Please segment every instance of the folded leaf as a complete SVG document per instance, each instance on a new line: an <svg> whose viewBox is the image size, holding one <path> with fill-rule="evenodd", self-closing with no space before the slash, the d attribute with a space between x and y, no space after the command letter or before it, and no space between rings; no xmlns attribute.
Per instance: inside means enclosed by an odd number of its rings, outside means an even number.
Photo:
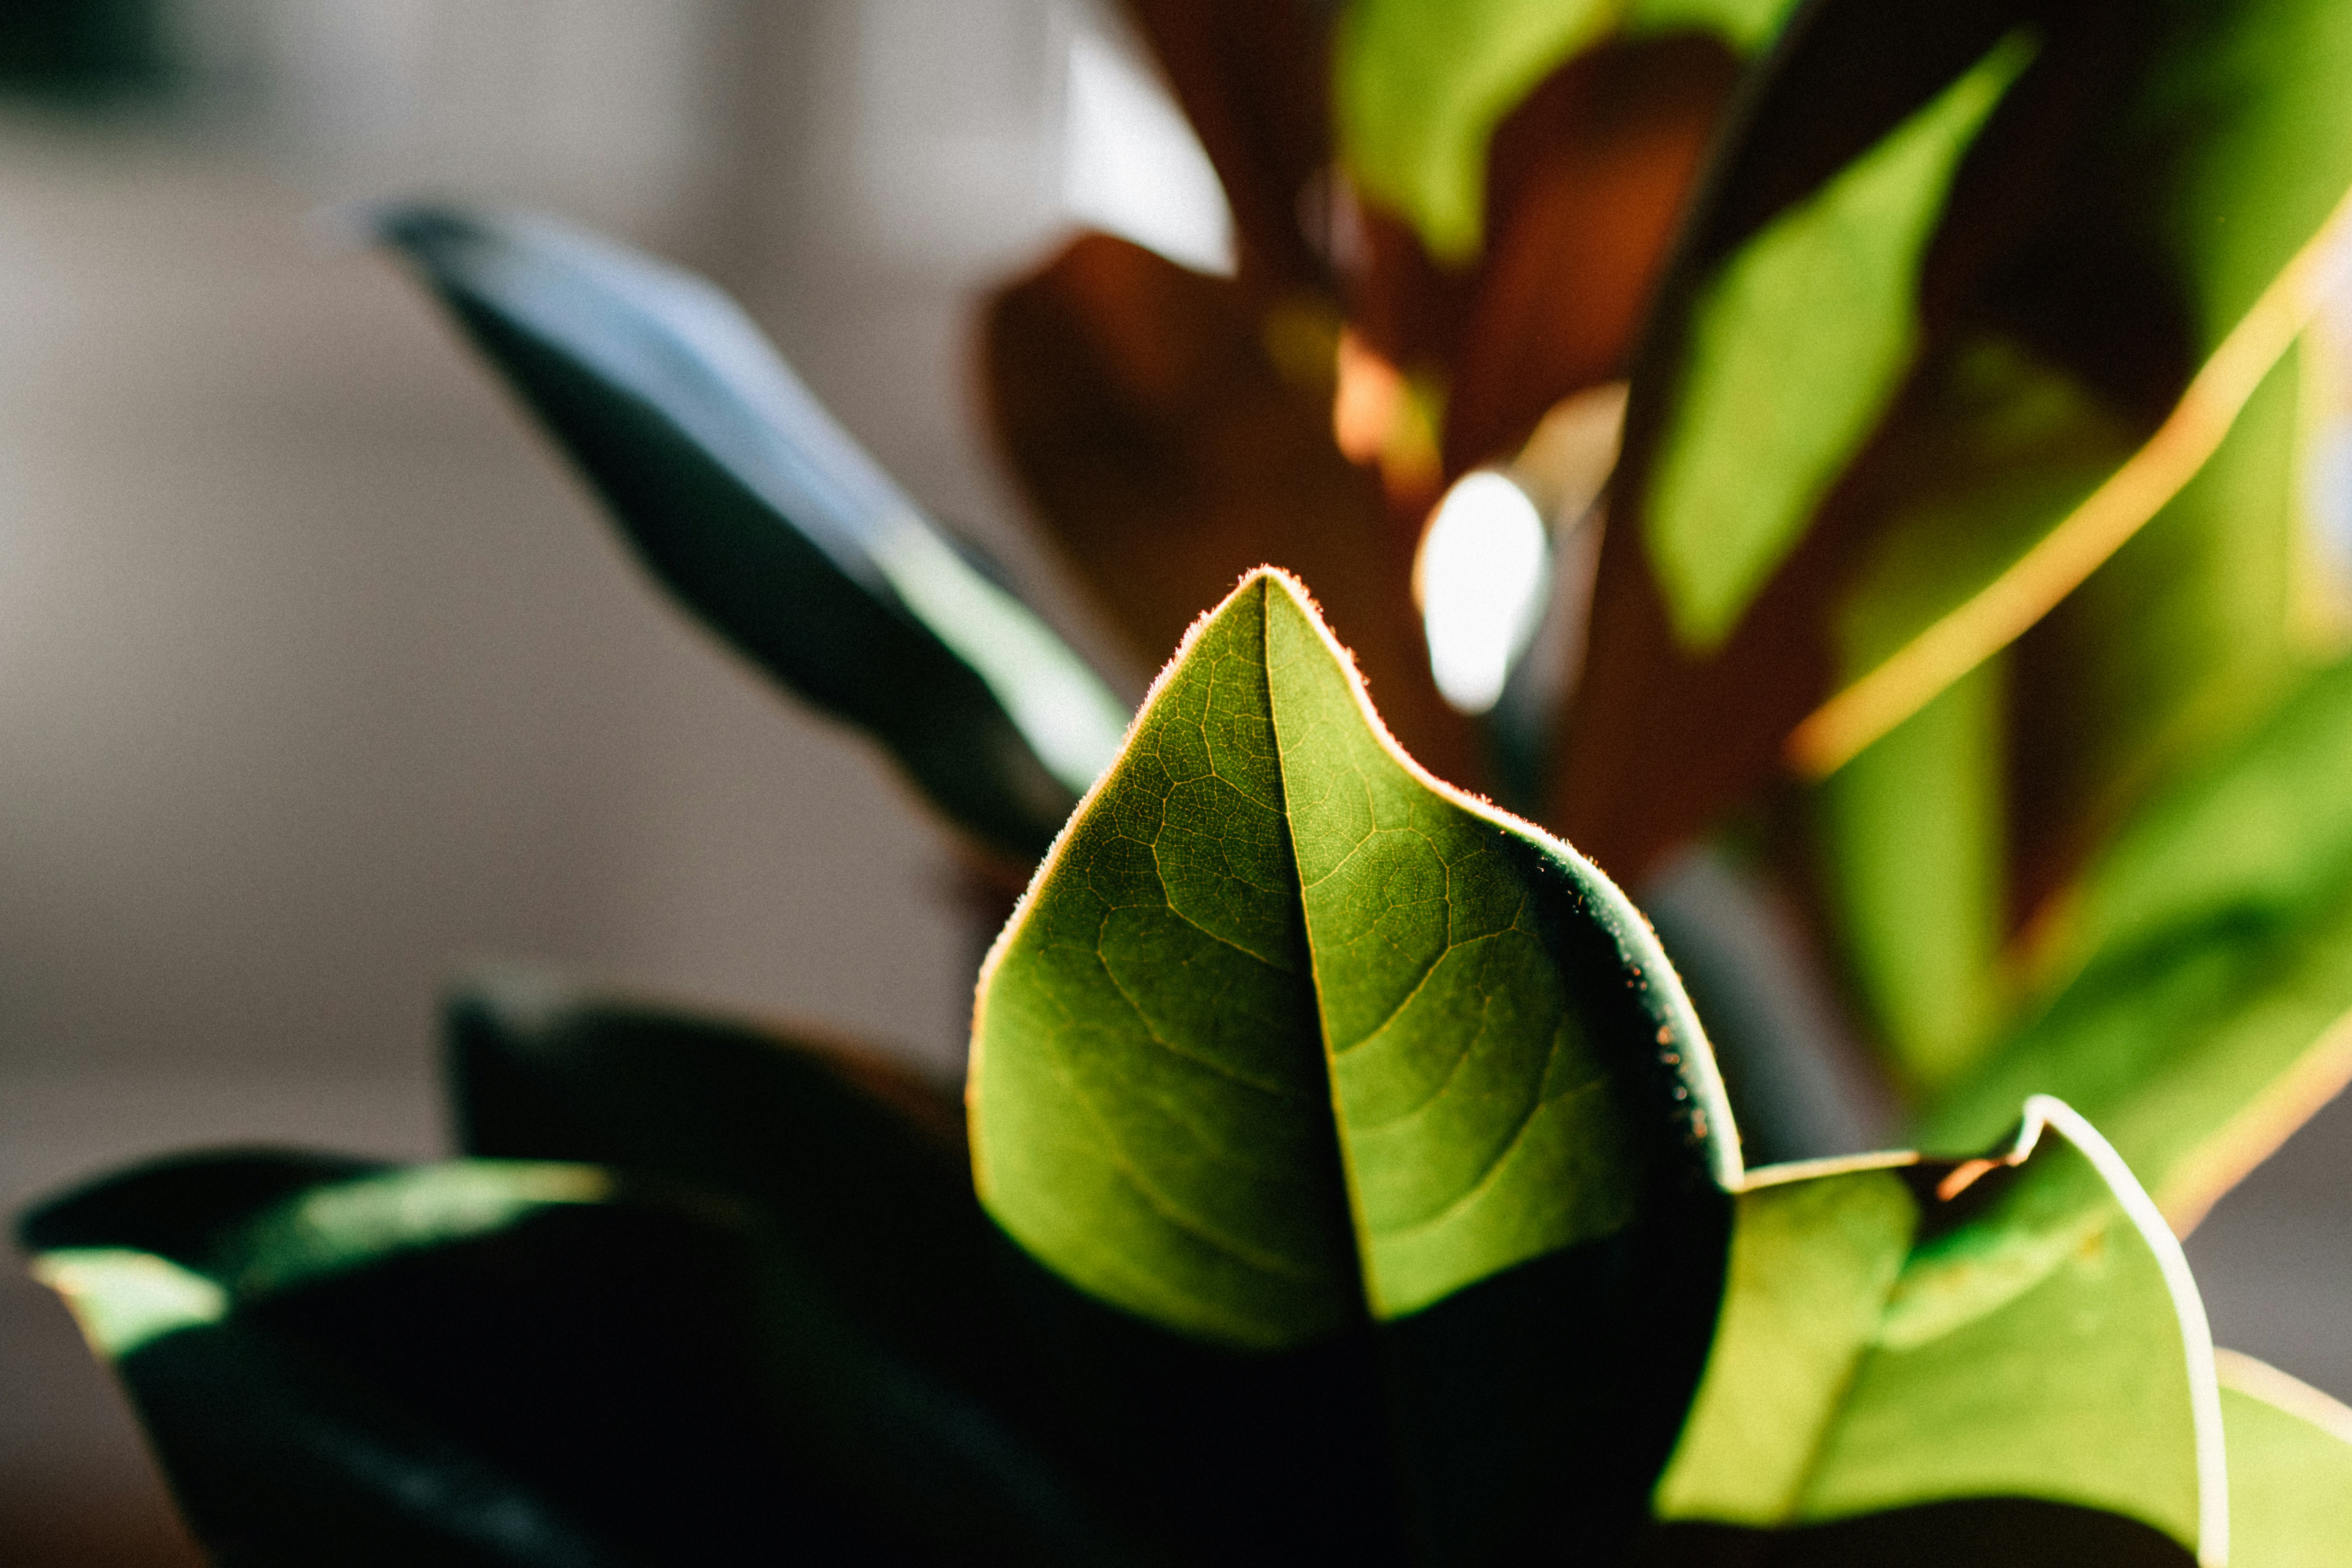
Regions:
<svg viewBox="0 0 2352 1568"><path fill-rule="evenodd" d="M2352 1410L2289 1376L2241 1353L2216 1352L2231 1482L2231 1563L2237 1568L2339 1568L2352 1561Z"/></svg>
<svg viewBox="0 0 2352 1568"><path fill-rule="evenodd" d="M2063 1104L2034 1099L2013 1149L1993 1158L1933 1166L1889 1156L1757 1172L1739 1194L1722 1322L1686 1427L1655 1493L1658 1517L1777 1531L1979 1497L2034 1500L2128 1515L2216 1563L2228 1560L2228 1510L2220 1408L2204 1314L2176 1241L2109 1145Z"/></svg>
<svg viewBox="0 0 2352 1568"><path fill-rule="evenodd" d="M1648 928L1614 889L1564 846L1428 778L1381 731L1348 663L1293 582L1258 573L1192 631L1157 685L1124 754L1072 821L982 971L971 1093L975 1179L990 1213L1041 1262L1125 1310L1217 1343L1274 1349L1334 1338L1369 1317L1396 1326L1386 1338L1411 1386L1400 1426L1444 1424L1524 1370L1475 1360L1482 1317L1590 1323L1597 1342L1569 1341L1591 1395L1490 1439L1517 1448L1485 1475L1417 1474L1423 1519L1457 1519L1454 1484L1512 1494L1519 1472L1565 1473L1549 1458L1668 1408L1664 1443L1688 1386L1614 1389L1639 1342L1639 1380L1674 1383L1691 1339L1703 1345L1720 1256L1720 1186L1738 1178L1738 1148L1702 1034ZM1570 1528L1556 1507L1539 1521L1494 1511L1459 1540L1538 1543Z"/></svg>
<svg viewBox="0 0 2352 1568"><path fill-rule="evenodd" d="M1945 1151L1976 1146L1999 1126L1999 1106L2031 1092L2060 1094L2096 1119L2168 1215L2184 1227L2352 1077L2352 808L2342 784L2352 773L2352 663L2317 676L2235 752L2155 799L2091 870L2044 963L2056 977L2055 994L1977 1070L1929 1105L1919 1131L1927 1147Z"/></svg>
<svg viewBox="0 0 2352 1568"><path fill-rule="evenodd" d="M580 466L656 576L716 631L816 706L874 734L950 819L994 849L1024 859L1035 854L1115 749L1128 715L1091 670L1024 604L971 564L828 415L733 303L702 280L614 245L540 219L415 205L375 210L374 228L413 261L473 339Z"/></svg>

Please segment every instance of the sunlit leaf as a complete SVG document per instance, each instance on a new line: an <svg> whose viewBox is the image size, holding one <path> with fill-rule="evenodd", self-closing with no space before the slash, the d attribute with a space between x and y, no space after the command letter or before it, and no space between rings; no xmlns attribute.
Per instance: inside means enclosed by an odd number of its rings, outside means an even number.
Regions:
<svg viewBox="0 0 2352 1568"><path fill-rule="evenodd" d="M1549 70L1605 34L1616 19L1612 7L1597 0L1565 5L1537 0L1482 0L1478 4L1431 5L1402 0L1358 0L1346 13L1335 43L1335 108L1340 149L1350 173L1364 190L1410 217L1433 256L1456 265L1477 253L1483 227L1481 200L1488 139L1495 126Z"/></svg>
<svg viewBox="0 0 2352 1568"><path fill-rule="evenodd" d="M1454 0L1440 5L1403 0L1355 0L1336 31L1333 94L1339 154L1364 193L1408 218L1429 254L1446 266L1461 266L1477 255L1486 234L1489 143L1498 125L1557 68L1621 28L1642 37L1698 30L1718 36L1744 53L1760 44L1778 23L1786 0L1650 0L1625 10L1594 0L1549 5L1540 0Z"/></svg>
<svg viewBox="0 0 2352 1568"><path fill-rule="evenodd" d="M1867 622L1882 659L1983 593L2030 589L2003 577L2160 422L2195 373L2317 232L2352 177L2352 110L2338 89L2352 58L2352 22L2341 8L2298 0L2046 14L2039 55L1990 121L1957 178L1920 273L1924 360L1913 385L1829 491L1811 525L1715 658L1661 645L1662 586L1642 564L1620 562L1632 529L1614 529L1601 566L1585 682L1554 807L1555 821L1622 873L1633 873L1767 782L1796 723L1855 671L1863 648L1826 625ZM1617 521L1636 521L1664 423L1675 416L1692 314L1715 268L1856 156L1855 133L1943 89L1965 44L1973 58L2030 6L1857 6L1831 0L1775 58L1685 237L1683 269L1668 283L1653 354L1635 377ZM2183 759L2134 743L2137 781L2103 774L2048 819L2019 821L2007 837L2028 899L2080 859L2135 795ZM1881 733L1999 647L2011 629L1906 695L1862 740ZM2275 573L2259 553L2243 555L2210 603L2242 607ZM1694 752L1678 720L1653 736L1646 716L1711 702L1716 744ZM2068 731L2071 696L2043 721L2030 700L2011 710L2044 735ZM2169 731L2172 715L2152 689L2142 739ZM2273 636L2251 622L2237 628L2249 649ZM1895 584L1878 563L1891 555L1910 563ZM2012 746L2013 763L2030 781L2037 759Z"/></svg>
<svg viewBox="0 0 2352 1568"><path fill-rule="evenodd" d="M2234 1568L2338 1568L2352 1562L2352 1409L2251 1357L2225 1351L2217 1353L2231 1484L2231 1562Z"/></svg>
<svg viewBox="0 0 2352 1568"><path fill-rule="evenodd" d="M1958 161L2032 52L2026 35L2011 37L1865 154L1772 222L1727 261L1693 300L1683 381L1647 479L1645 538L1676 634L1696 649L1718 647L1759 586L1785 559L1813 512L1892 403L1917 347L1916 270Z"/></svg>
<svg viewBox="0 0 2352 1568"><path fill-rule="evenodd" d="M1679 1414L1675 1364L1713 1310L1717 1184L1736 1178L1738 1156L1703 1038L1650 931L1614 889L1564 847L1434 783L1381 731L1344 658L1289 580L1259 573L1193 630L1154 690L1124 753L1057 844L982 973L971 1089L974 1168L983 1204L1026 1249L1088 1291L1141 1316L1215 1342L1271 1348L1324 1341L1370 1317L1389 1323L1416 1393L1402 1426L1439 1425L1531 1370L1510 1357L1483 1363L1459 1347L1511 1344L1512 1335L1466 1332L1486 1312L1587 1322L1598 1337L1643 1343L1638 1371L1582 1345L1572 1355L1585 1404L1481 1436L1506 1450L1478 1474L1446 1475L1442 1454L1416 1474L1423 1515L1456 1516L1450 1489L1508 1491L1561 1450L1627 1446L1607 1410L1644 1433L1662 1404ZM1498 1508L1471 1530L1539 1542L1567 1526ZM1684 1277L1653 1295L1633 1283L1654 1267ZM1436 1359L1423 1331L1458 1347Z"/></svg>
<svg viewBox="0 0 2352 1568"><path fill-rule="evenodd" d="M2205 1318L2177 1243L2110 1147L2063 1104L2032 1100L2014 1151L1960 1165L1922 1166L1880 1156L1820 1173L1803 1166L1759 1172L1738 1196L1724 1319L1687 1426L1655 1496L1659 1518L1768 1529L1814 1524L1972 1497L2037 1500L2129 1515L2217 1563L2226 1558L2227 1510L2220 1411Z"/></svg>
<svg viewBox="0 0 2352 1568"><path fill-rule="evenodd" d="M708 283L619 247L540 219L419 205L372 212L375 230L413 261L478 344L579 464L654 574L718 632L818 707L872 732L949 816L993 848L1024 858L1037 852L1115 748L1127 713L1088 668L1027 606L972 565L814 399L743 313Z"/></svg>

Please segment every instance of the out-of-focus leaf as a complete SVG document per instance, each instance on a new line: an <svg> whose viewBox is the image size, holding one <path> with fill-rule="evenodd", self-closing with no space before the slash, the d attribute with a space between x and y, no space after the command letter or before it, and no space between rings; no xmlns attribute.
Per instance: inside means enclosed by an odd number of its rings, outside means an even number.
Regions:
<svg viewBox="0 0 2352 1568"><path fill-rule="evenodd" d="M1339 149L1349 173L1363 191L1409 217L1433 258L1458 266L1476 255L1483 233L1482 202L1488 142L1494 128L1550 70L1605 35L1617 19L1613 8L1599 0L1549 5L1540 0L1481 0L1475 4L1429 5L1405 0L1357 0L1344 16L1335 37L1335 115Z"/></svg>
<svg viewBox="0 0 2352 1568"><path fill-rule="evenodd" d="M1956 1165L1914 1165L1896 1156L1758 1173L1738 1195L1724 1317L1690 1418L1655 1495L1658 1517L1763 1529L1815 1524L1968 1498L2031 1499L2124 1514L2159 1530L2211 1563L2225 1560L2228 1514L2220 1409L2205 1317L2177 1242L2111 1147L2064 1105L2035 1099L2012 1151Z"/></svg>
<svg viewBox="0 0 2352 1568"><path fill-rule="evenodd" d="M993 1284L998 1239L972 1194L960 1099L874 1057L806 1043L747 1026L574 991L514 975L487 980L453 996L446 1011L449 1068L463 1150L479 1157L589 1162L719 1191L753 1203L866 1328L953 1381L987 1391L1008 1331Z"/></svg>
<svg viewBox="0 0 2352 1568"><path fill-rule="evenodd" d="M1784 562L1818 506L1878 423L1909 370L1918 337L1915 294L1918 267L1958 162L2032 52L2028 35L2012 35L1864 154L1767 226L1710 277L1691 303L1681 384L1647 471L1643 520L1650 558L1677 636L1695 651L1718 648L1764 581Z"/></svg>
<svg viewBox="0 0 2352 1568"><path fill-rule="evenodd" d="M539 219L417 205L374 210L373 228L404 253L594 484L647 566L709 625L813 703L873 733L950 817L994 849L1024 858L1041 851L1075 799L1114 752L1128 715L1091 670L1026 606L972 566L814 399L734 304L702 280L609 243Z"/></svg>
<svg viewBox="0 0 2352 1568"><path fill-rule="evenodd" d="M1644 0L1627 8L1589 0L1548 5L1539 0L1455 0L1433 5L1408 0L1356 0L1334 32L1333 92L1338 145L1342 163L1363 193L1405 217L1430 255L1444 267L1461 267L1476 256L1486 235L1489 147L1497 127L1554 70L1620 30L1638 37L1696 32L1712 35L1744 54L1759 45L1778 25L1788 0Z"/></svg>
<svg viewBox="0 0 2352 1568"><path fill-rule="evenodd" d="M2231 1485L2231 1562L2234 1568L2340 1568L2352 1562L2352 1409L2244 1354L2217 1352Z"/></svg>
<svg viewBox="0 0 2352 1568"><path fill-rule="evenodd" d="M1321 289L1328 283L1326 265L1302 229L1300 206L1329 162L1328 22L1307 0L1125 0L1125 8L1143 33L1218 174L1235 218L1243 273L1276 290Z"/></svg>
<svg viewBox="0 0 2352 1568"><path fill-rule="evenodd" d="M1433 682L1410 584L1419 518L1391 520L1377 480L1342 458L1331 437L1328 336L1318 366L1294 365L1288 375L1269 351L1265 320L1240 285L1192 273L1124 240L1089 234L991 301L985 321L985 371L996 437L1046 528L1145 658L1157 658L1249 569L1273 563L1316 583L1335 629L1351 649L1400 738L1444 778L1475 784L1479 768L1475 740L1465 722L1443 702Z"/></svg>
<svg viewBox="0 0 2352 1568"><path fill-rule="evenodd" d="M1092 1294L1184 1332L1234 1346L1291 1347L1335 1338L1371 1316L1402 1370L1399 1431L1430 1539L1465 1554L1570 1540L1578 1510L1545 1490L1574 1485L1599 1519L1644 1479L1680 1414L1684 1356L1704 1341L1719 1264L1721 1184L1736 1180L1739 1157L1702 1035L1648 929L1614 889L1564 847L1434 783L1384 736L1346 661L1294 583L1264 572L1195 627L1154 690L1127 750L1057 845L982 972L971 1095L975 1173L984 1205L1030 1252ZM1415 1431L1452 1433L1530 1373L1496 1322L1587 1324L1564 1394L1521 1430L1487 1431L1473 1473L1449 1468L1442 1442L1416 1448Z"/></svg>
<svg viewBox="0 0 2352 1568"><path fill-rule="evenodd" d="M1871 643L1898 648L2011 566L2154 428L2207 357L2320 226L2352 177L2352 104L2339 90L2352 59L2352 15L2309 0L2117 8L1999 4L1948 6L1818 5L1775 58L1689 226L1632 398L1624 467L1599 581L1591 646L1553 810L1557 823L1622 874L1633 874L1769 779L1793 725L1853 670L1854 647L1823 646L1830 617L1876 621ZM1644 564L1624 561L1681 389L1694 310L1727 258L1855 156L1860 133L1909 113L2001 34L2027 22L2042 46L1962 164L1920 276L1916 307L1926 351L1909 390L1825 499L1811 527L1714 658L1695 660L1663 637L1661 588ZM2008 834L2021 880L2046 885L2111 826L2129 792L2105 777L2089 795L2074 791ZM1874 593L1881 539L1908 531L1915 540L1890 551L1937 568L1895 600L1851 611L1849 595ZM2250 554L2210 601L2241 611L2276 574ZM2072 721L2037 719L2040 660L2023 653L2017 723L2046 736ZM2133 764L2165 756L2166 722L2125 719ZM1652 717L1708 705L1713 688L1711 745L1691 747L1692 725ZM2008 393L1981 373L2003 363L2021 372ZM2012 764L2029 780L2042 760L2013 746ZM2161 767L2147 766L2130 787L2148 788ZM2271 634L2242 626L2250 648Z"/></svg>
<svg viewBox="0 0 2352 1568"><path fill-rule="evenodd" d="M2054 995L1978 1070L1928 1106L1920 1133L1930 1149L1973 1148L1998 1128L2001 1106L2033 1091L2058 1094L2095 1116L2168 1215L2185 1226L2352 1076L2352 663L2316 676L2232 754L2169 789L2128 826L2086 877L2045 962L2059 983Z"/></svg>
<svg viewBox="0 0 2352 1568"><path fill-rule="evenodd" d="M2007 928L2004 670L1990 665L1954 687L1827 782L1822 793L1823 880L1854 990L1870 1010L1876 1037L1911 1089L1947 1086L1973 1065L2001 1024L2001 959Z"/></svg>
<svg viewBox="0 0 2352 1568"><path fill-rule="evenodd" d="M867 1341L799 1265L735 1211L688 1194L629 1188L593 1165L467 1161L303 1185L259 1207L229 1205L216 1160L183 1163L191 1192L172 1194L172 1165L137 1173L132 1189L79 1194L29 1219L26 1235L131 1387L199 1534L230 1560L534 1563L764 1562L784 1548L879 1561L1101 1561L1105 1551L1046 1470L991 1419ZM174 1214L183 1257L126 1249L101 1226L135 1216L142 1195ZM201 1238L185 1216L206 1203L218 1222ZM240 1155L226 1169L249 1174L263 1163Z"/></svg>
<svg viewBox="0 0 2352 1568"><path fill-rule="evenodd" d="M2086 856L2113 833L2150 790L2240 735L2310 673L2307 651L2294 625L2293 582L2304 540L2297 355L2291 353L2273 370L2197 478L2092 577L2016 645L2015 816L2012 908L2029 913L2080 874Z"/></svg>
<svg viewBox="0 0 2352 1568"><path fill-rule="evenodd" d="M1496 129L1486 174L1490 229L1451 353L1443 441L1445 472L1455 475L1516 453L1547 412L1575 393L1625 374L1681 209L1739 69L1738 58L1714 37L1679 33L1664 37L1612 40L1585 52L1542 81Z"/></svg>

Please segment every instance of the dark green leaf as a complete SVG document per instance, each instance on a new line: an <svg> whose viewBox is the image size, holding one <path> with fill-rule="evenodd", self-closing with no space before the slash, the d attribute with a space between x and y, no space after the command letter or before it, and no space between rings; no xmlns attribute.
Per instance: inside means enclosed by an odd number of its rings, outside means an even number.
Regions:
<svg viewBox="0 0 2352 1568"><path fill-rule="evenodd" d="M472 1154L502 1158L585 1161L711 1189L753 1203L867 1329L964 1386L994 1387L1006 1330L993 1284L999 1239L972 1195L959 1099L874 1057L793 1039L743 1024L693 1016L511 976L486 981L454 995L446 1007L448 1064L462 1148Z"/></svg>
<svg viewBox="0 0 2352 1568"><path fill-rule="evenodd" d="M1436 784L1395 749L1297 584L1260 572L1197 626L1155 689L1125 753L1072 822L982 972L971 1094L975 1171L984 1204L1024 1247L1092 1294L1185 1333L1238 1347L1304 1346L1378 1320L1403 1385L1402 1441L1431 1541L1463 1552L1558 1539L1578 1510L1551 1505L1541 1519L1459 1507L1456 1485L1521 1504L1524 1475L1562 1476L1558 1456L1664 1419L1667 1437L1688 1384L1622 1393L1628 1409L1593 1393L1614 1380L1675 1382L1714 1308L1722 1184L1738 1179L1738 1150L1701 1032L1649 930L1615 889L1564 846ZM1522 1412L1531 1425L1485 1431L1501 1462L1474 1476L1446 1470L1443 1440L1416 1448L1413 1433L1473 1434L1472 1411L1507 1408L1524 1369L1501 1359L1518 1340L1497 1324L1588 1323L1594 1336L1561 1335L1594 1396ZM1582 1492L1585 1509L1604 1513L1617 1500Z"/></svg>
<svg viewBox="0 0 2352 1568"><path fill-rule="evenodd" d="M507 979L463 993L449 1006L451 1064L466 1147L474 1153L592 1160L723 1191L756 1205L864 1331L1041 1448L1135 1538L1182 1559L1276 1563L1327 1551L1369 1565L1385 1562L1400 1533L1383 1490L1381 1415L1367 1344L1352 1342L1269 1362L1196 1344L1097 1306L1022 1256L982 1213L972 1194L960 1104L872 1059L745 1026Z"/></svg>
<svg viewBox="0 0 2352 1568"><path fill-rule="evenodd" d="M865 1337L793 1258L738 1213L690 1194L626 1189L602 1169L576 1164L464 1162L309 1185L244 1214L221 1213L196 1268L82 1231L83 1246L43 1254L39 1268L74 1300L97 1347L117 1358L199 1532L226 1553L284 1562L339 1558L341 1542L383 1538L394 1562L441 1552L478 1562L765 1562L782 1550L902 1562L1101 1560L1107 1554L1048 1473L992 1419ZM131 1215L134 1195L99 1192L71 1201L82 1215ZM149 1196L175 1208L160 1169L136 1177ZM200 1190L222 1187L199 1161L187 1167Z"/></svg>
<svg viewBox="0 0 2352 1568"><path fill-rule="evenodd" d="M1758 1173L1739 1194L1722 1321L1687 1425L1656 1493L1658 1517L1765 1529L1817 1524L1969 1498L2024 1498L2121 1513L2157 1528L2213 1563L2224 1560L2227 1514L2220 1407L2203 1311L2176 1241L2114 1152L2083 1120L2054 1100L2033 1100L2013 1150L1995 1157L1935 1167L1895 1155Z"/></svg>
<svg viewBox="0 0 2352 1568"><path fill-rule="evenodd" d="M811 396L744 315L708 283L609 243L536 219L420 205L375 210L374 228L404 253L594 484L649 568L707 623L813 703L872 732L951 819L999 851L1026 858L1041 850L1076 798L1114 752L1127 713L1082 661L1028 608L973 566Z"/></svg>

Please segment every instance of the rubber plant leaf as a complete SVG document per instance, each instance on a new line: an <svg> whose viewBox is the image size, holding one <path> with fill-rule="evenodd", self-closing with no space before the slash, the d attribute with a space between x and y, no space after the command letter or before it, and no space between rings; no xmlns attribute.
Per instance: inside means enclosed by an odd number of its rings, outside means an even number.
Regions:
<svg viewBox="0 0 2352 1568"><path fill-rule="evenodd" d="M1442 1477L1442 1454L1412 1479L1423 1521L1465 1517L1456 1490L1509 1491L1514 1464L1538 1469L1603 1428L1618 1451L1670 1439L1714 1309L1724 1191L1738 1178L1738 1146L1703 1035L1648 927L1617 890L1564 845L1434 781L1387 739L1349 661L1292 579L1258 572L1194 627L1154 688L1121 755L1059 838L982 972L970 1091L974 1173L983 1205L1013 1238L1051 1269L1124 1311L1215 1344L1267 1352L1336 1339L1370 1318L1428 1400L1398 1419L1438 1427L1530 1369L1495 1362L1486 1307L1640 1342L1660 1380L1620 1411L1597 1396L1527 1414L1529 1429L1489 1435L1507 1454L1486 1475ZM1567 1526L1558 1507L1541 1528L1510 1512L1533 1501L1515 1497L1469 1524L1500 1541ZM1622 1354L1580 1342L1574 1358L1596 1388L1626 1367ZM1610 1279L1601 1258L1647 1260Z"/></svg>
<svg viewBox="0 0 2352 1568"><path fill-rule="evenodd" d="M373 208L368 221L406 258L586 475L653 574L714 630L817 707L873 734L948 817L995 851L1024 860L1034 856L1115 749L1127 712L1092 671L1030 608L973 564L818 404L741 311L709 283L616 245L540 218L424 205Z"/></svg>
<svg viewBox="0 0 2352 1568"><path fill-rule="evenodd" d="M1973 1148L1998 1128L1999 1105L2035 1092L2061 1095L2096 1119L2170 1218L2184 1228L2352 1077L2352 808L2341 783L2352 774L2352 664L2340 664L2315 678L2233 752L2176 784L2142 811L2093 867L2042 960L2051 977L2026 1023L1990 1052L1983 1065L1929 1104L1918 1131L1929 1149Z"/></svg>
<svg viewBox="0 0 2352 1568"><path fill-rule="evenodd" d="M357 1560L554 1564L731 1560L772 1550L781 1511L799 1539L848 1556L946 1547L1001 1562L1103 1560L1107 1550L1059 1496L1054 1477L991 1422L872 1343L740 1209L688 1190L633 1186L598 1166L543 1162L469 1161L320 1180L313 1162L237 1154L167 1163L63 1198L24 1221L37 1274L61 1290L129 1388L197 1534L223 1556L259 1561ZM919 1483L923 1510L893 1489Z"/></svg>
<svg viewBox="0 0 2352 1568"><path fill-rule="evenodd" d="M1720 1329L1688 1423L1655 1494L1659 1519L1769 1532L1886 1516L1880 1527L1898 1529L1905 1510L1933 1549L1890 1550L1886 1560L1969 1560L1951 1541L1956 1529L2000 1530L2000 1520L1929 1508L1975 1499L2017 1500L2122 1515L2215 1565L2231 1560L2221 1411L2206 1317L2177 1242L2110 1145L2061 1102L2036 1098L2012 1146L1986 1158L1928 1166L1901 1154L1754 1173L1738 1197L1728 1286Z"/></svg>
<svg viewBox="0 0 2352 1568"><path fill-rule="evenodd" d="M2329 1396L2251 1357L2222 1350L2216 1354L2231 1482L2231 1563L2237 1568L2333 1568L2352 1559L2352 1411Z"/></svg>

